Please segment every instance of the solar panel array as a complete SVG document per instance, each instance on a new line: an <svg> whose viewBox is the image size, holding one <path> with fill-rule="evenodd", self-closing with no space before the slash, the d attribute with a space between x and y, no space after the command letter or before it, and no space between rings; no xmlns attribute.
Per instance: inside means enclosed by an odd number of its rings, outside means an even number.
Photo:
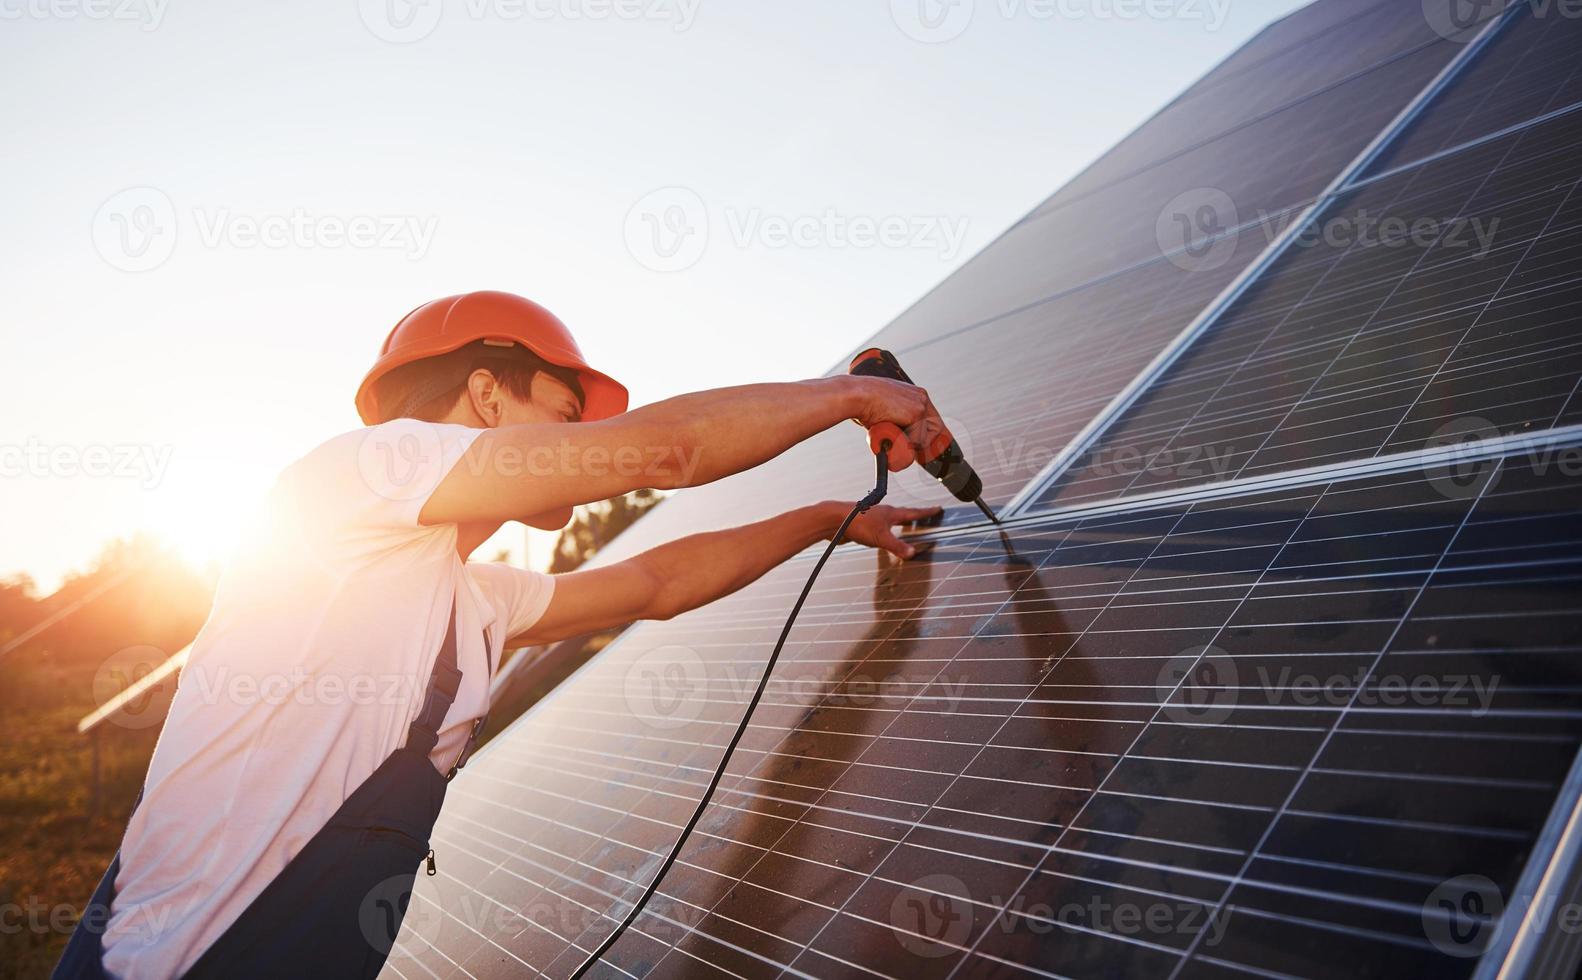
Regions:
<svg viewBox="0 0 1582 980"><path fill-rule="evenodd" d="M1582 114L1572 113L1367 184L1324 213L1307 242L1297 245L1040 501L1066 503L1415 449L1461 425L1501 433L1549 427L1576 410L1575 381L1582 369L1582 278L1575 263L1581 232Z"/></svg>
<svg viewBox="0 0 1582 980"><path fill-rule="evenodd" d="M1431 32L1415 4L1366 6L1364 28L1375 41L1357 44L1357 28L1346 26L1289 62L1286 40L1257 38L1242 50L1258 56L1218 82L1207 78L1077 178L1090 188L1075 200L1068 187L997 239L868 342L897 352L910 375L929 388L986 484L985 499L1001 506L1037 475L1050 458L1264 248L1262 225L1307 204L1463 46ZM664 504L666 520L640 523L611 554L611 559L651 545L682 528L716 527L756 519L797 503L834 496L855 499L867 491L873 477L860 431L846 425L812 440L753 472L689 492ZM956 504L935 482L908 472L893 490L894 501ZM1198 219L1201 203L1227 201L1208 219ZM1257 226L1250 234L1227 235L1240 220ZM951 514L952 521L977 519L970 505Z"/></svg>
<svg viewBox="0 0 1582 980"><path fill-rule="evenodd" d="M1381 170L1423 159L1436 153L1541 116L1582 105L1582 61L1577 58L1577 45L1582 42L1582 26L1577 17L1540 16L1535 6L1532 16L1516 17L1492 43L1487 55L1468 67L1450 91L1435 103L1433 111L1393 144L1376 166Z"/></svg>
<svg viewBox="0 0 1582 980"><path fill-rule="evenodd" d="M1220 143L1226 182L1277 209L1311 198L1459 52L1479 52L1396 144L1418 141L1410 161L1389 150L1323 213L1501 218L1482 257L1453 253L1442 233L1396 244L1303 243L1273 263L1129 410L1002 532L959 522L921 537L922 554L905 564L846 547L825 568L708 811L646 910L591 974L604 977L1467 976L1517 928L1501 911L1546 849L1582 739L1582 433L1551 430L1578 418L1575 285L1581 212L1576 114L1554 112L1570 81L1531 66L1564 50L1521 9L1485 49L1425 36L1417 1L1324 0L1267 30L877 337L940 395L998 503L1020 492L1048 461L1007 449L1021 442L1061 447L1269 244L1265 236L1222 228L1221 264L1136 257L1137 210L1095 225L1084 201L1191 191L1190 157ZM636 625L491 744L454 783L434 839L439 875L420 880L388 977L564 977L604 938L656 870L713 771L811 563L804 555L729 598L673 620ZM606 555L810 498L863 492L872 473L854 426L759 469L665 503ZM1117 447L1178 449L1221 440L1237 446L1227 471L1161 480L1156 467L1115 481L1095 469ZM1309 173L1261 174L1253 131L1321 149L1332 128L1351 150ZM1441 440L1498 439L1450 467L1401 453ZM1097 264L1065 266L1051 244L1080 230L1098 236ZM1202 114L1224 133L1196 148L1179 113ZM1331 468L1264 486L1231 478L1286 474L1317 463ZM1374 127L1338 127L1347 97ZM1470 145L1525 113L1545 121Z"/></svg>

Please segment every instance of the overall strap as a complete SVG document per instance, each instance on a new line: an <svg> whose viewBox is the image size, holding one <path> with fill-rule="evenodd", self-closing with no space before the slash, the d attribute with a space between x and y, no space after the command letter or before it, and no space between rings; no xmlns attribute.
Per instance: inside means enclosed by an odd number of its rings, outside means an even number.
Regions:
<svg viewBox="0 0 1582 980"><path fill-rule="evenodd" d="M422 709L410 726L405 746L428 756L438 742L438 731L456 698L462 676L458 665L456 611L453 597L446 635L432 671ZM447 782L466 764L487 721L487 709L484 715L475 720L457 757L445 775ZM493 650L486 630L484 639L489 677L493 674Z"/></svg>
<svg viewBox="0 0 1582 980"><path fill-rule="evenodd" d="M457 641L456 604L453 596L448 622L447 631L429 680L423 705L418 715L410 724L405 746L427 756L437 743L439 728L456 698L462 675L457 663Z"/></svg>
<svg viewBox="0 0 1582 980"><path fill-rule="evenodd" d="M484 714L475 720L470 729L460 752L445 776L447 782L455 777L458 771L465 766L475 747L477 739L487 722L489 711L486 705ZM492 646L487 631L484 631L484 638L488 676L492 678L494 674L494 662Z"/></svg>

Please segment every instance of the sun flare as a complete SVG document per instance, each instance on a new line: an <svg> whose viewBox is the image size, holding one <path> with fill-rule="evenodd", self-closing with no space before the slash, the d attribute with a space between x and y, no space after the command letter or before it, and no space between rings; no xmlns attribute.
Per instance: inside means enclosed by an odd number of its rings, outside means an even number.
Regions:
<svg viewBox="0 0 1582 980"><path fill-rule="evenodd" d="M146 516L148 529L193 565L201 567L213 562L223 564L235 547L250 515L267 486L267 475L228 461L200 461L178 471L174 469L160 485L149 492Z"/></svg>

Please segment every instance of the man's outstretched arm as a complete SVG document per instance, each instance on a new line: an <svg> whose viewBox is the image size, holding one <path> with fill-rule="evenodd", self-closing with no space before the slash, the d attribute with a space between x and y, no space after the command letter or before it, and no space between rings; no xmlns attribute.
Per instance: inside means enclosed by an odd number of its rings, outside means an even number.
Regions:
<svg viewBox="0 0 1582 980"><path fill-rule="evenodd" d="M555 593L546 612L528 632L507 642L509 647L546 643L643 619L667 619L737 591L808 546L833 535L853 504L846 502L828 501L793 510L760 522L722 530L691 535L606 566L556 575ZM894 535L893 525L914 522L940 512L938 507L910 508L878 505L858 517L847 531L849 540L886 550L904 558L916 553L914 548Z"/></svg>
<svg viewBox="0 0 1582 980"><path fill-rule="evenodd" d="M747 385L686 394L648 405L609 419L589 423L512 425L485 430L429 497L419 516L423 524L501 521L618 496L639 488L675 489L707 483L763 463L801 441L844 420L853 418L866 427L888 421L907 429L929 412L928 394L922 388L882 378L841 376L796 382ZM898 471L913 460L910 446L897 446L890 453L890 469Z"/></svg>

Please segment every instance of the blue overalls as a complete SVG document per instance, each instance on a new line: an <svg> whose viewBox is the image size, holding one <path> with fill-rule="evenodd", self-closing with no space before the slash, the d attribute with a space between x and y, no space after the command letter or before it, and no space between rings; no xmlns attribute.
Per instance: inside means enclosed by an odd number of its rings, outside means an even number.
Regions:
<svg viewBox="0 0 1582 980"><path fill-rule="evenodd" d="M429 758L442 723L457 694L462 675L457 665L455 605L453 600L446 637L430 677L422 709L409 728L405 744L394 752L349 796L331 818L185 974L189 980L208 978L374 977L384 965L410 900L417 867L426 860L429 875L437 873L429 839L450 781L469 756L486 719L476 720L450 772L441 776ZM54 980L106 979L102 963L102 943L121 859L118 852L95 891L54 972ZM485 655L492 669L491 650Z"/></svg>

